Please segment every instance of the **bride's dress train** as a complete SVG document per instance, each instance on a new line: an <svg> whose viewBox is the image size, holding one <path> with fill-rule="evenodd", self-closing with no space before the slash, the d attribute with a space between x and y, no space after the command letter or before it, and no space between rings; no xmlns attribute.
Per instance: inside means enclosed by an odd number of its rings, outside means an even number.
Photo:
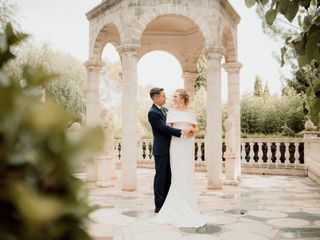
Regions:
<svg viewBox="0 0 320 240"><path fill-rule="evenodd" d="M170 148L170 161L172 176L170 189L163 205L159 213L155 216L154 221L160 224L170 224L179 227L192 227L194 228L203 226L210 222L214 222L213 217L201 215L197 205L197 202L194 181L194 138L182 138L172 137ZM167 123L173 123L173 127L182 129L192 124L196 124L196 120L194 115L188 112L177 112L169 111L167 117Z"/></svg>

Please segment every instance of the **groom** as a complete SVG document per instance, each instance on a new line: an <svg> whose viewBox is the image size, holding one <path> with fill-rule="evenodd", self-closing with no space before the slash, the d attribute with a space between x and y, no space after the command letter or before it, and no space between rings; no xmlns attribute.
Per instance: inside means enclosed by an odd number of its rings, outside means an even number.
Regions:
<svg viewBox="0 0 320 240"><path fill-rule="evenodd" d="M162 107L166 102L166 97L163 88L154 88L150 90L150 96L153 102L152 106L148 113L148 119L152 129L154 139L153 142L153 153L155 161L155 169L154 186L155 206L155 213L159 212L164 202L169 190L171 182L170 157L169 152L171 136L182 137L187 136L191 131L191 129L187 128L183 130L169 127L166 123L166 115L167 109Z"/></svg>

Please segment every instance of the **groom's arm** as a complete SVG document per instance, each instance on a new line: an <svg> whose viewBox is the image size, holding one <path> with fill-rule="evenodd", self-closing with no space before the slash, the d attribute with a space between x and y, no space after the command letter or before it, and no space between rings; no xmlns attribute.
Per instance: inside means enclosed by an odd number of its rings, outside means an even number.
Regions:
<svg viewBox="0 0 320 240"><path fill-rule="evenodd" d="M170 127L164 122L156 112L150 111L148 114L148 119L150 123L153 127L170 135L176 136L177 137L181 137L182 132L181 129L178 129Z"/></svg>

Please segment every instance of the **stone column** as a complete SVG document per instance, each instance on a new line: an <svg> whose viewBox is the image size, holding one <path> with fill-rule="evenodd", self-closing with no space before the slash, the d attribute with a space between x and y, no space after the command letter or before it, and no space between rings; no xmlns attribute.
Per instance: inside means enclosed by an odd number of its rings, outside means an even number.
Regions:
<svg viewBox="0 0 320 240"><path fill-rule="evenodd" d="M137 98L137 50L139 46L133 45L121 45L118 49L121 56L122 66L123 71L122 76L122 133L121 137L122 165L122 190L127 191L135 191L137 188L137 155L138 145L137 122L137 111L138 107Z"/></svg>
<svg viewBox="0 0 320 240"><path fill-rule="evenodd" d="M242 67L241 63L237 62L229 62L222 65L228 74L228 116L232 116L234 120L234 131L232 130L234 134L233 139L234 137L234 145L235 143L234 150L236 159L235 160L235 172L238 179L240 179L241 173L241 124L240 119L241 121L240 104L240 89L239 72L241 67Z"/></svg>
<svg viewBox="0 0 320 240"><path fill-rule="evenodd" d="M207 164L208 189L218 189L222 188L222 126L221 113L222 109L221 94L221 59L223 55L223 48L212 48L214 49L209 49L207 59L207 125L205 143L205 157Z"/></svg>
<svg viewBox="0 0 320 240"><path fill-rule="evenodd" d="M193 103L194 97L194 87L195 81L198 75L196 72L183 72L184 84L184 88L187 90L190 95L190 103Z"/></svg>
<svg viewBox="0 0 320 240"><path fill-rule="evenodd" d="M88 78L86 96L86 123L88 126L92 125L96 125L100 124L100 99L99 90L100 72L104 64L102 61L94 60L90 60L84 63L87 69ZM93 161L87 164L86 169L86 181L97 181L97 173L94 159Z"/></svg>

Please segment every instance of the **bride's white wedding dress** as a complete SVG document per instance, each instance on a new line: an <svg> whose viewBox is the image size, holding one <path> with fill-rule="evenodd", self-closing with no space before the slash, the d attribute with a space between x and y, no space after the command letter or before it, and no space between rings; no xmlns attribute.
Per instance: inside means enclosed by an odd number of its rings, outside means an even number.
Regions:
<svg viewBox="0 0 320 240"><path fill-rule="evenodd" d="M161 224L170 224L179 227L194 227L194 228L203 226L208 223L214 221L212 217L201 215L198 209L194 181L194 138L182 138L172 137L170 148L170 162L172 175L171 184L167 197L159 213L154 218L155 222ZM197 124L195 116L191 113L187 112L169 111L167 115L167 123L170 124L175 128L182 129L188 127L192 124Z"/></svg>

